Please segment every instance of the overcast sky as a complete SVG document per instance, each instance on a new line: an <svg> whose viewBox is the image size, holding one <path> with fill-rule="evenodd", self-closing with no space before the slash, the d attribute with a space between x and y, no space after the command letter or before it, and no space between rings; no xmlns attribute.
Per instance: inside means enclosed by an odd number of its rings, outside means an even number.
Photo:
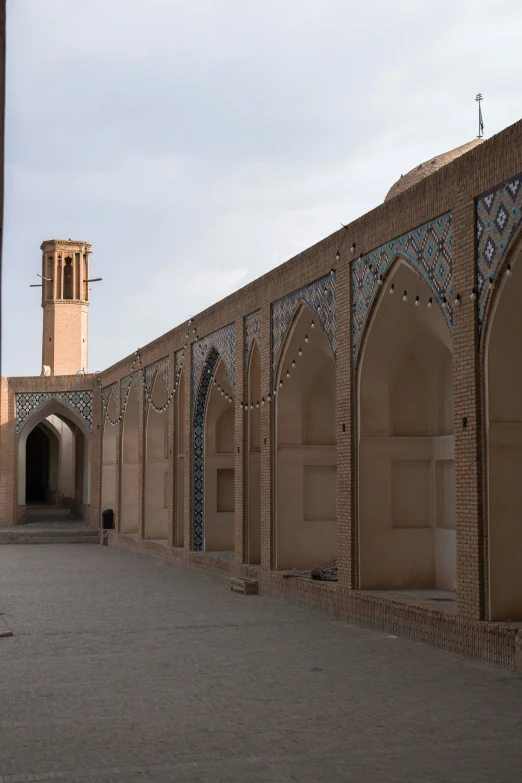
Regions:
<svg viewBox="0 0 522 783"><path fill-rule="evenodd" d="M92 242L91 275L104 280L91 286L89 371L101 370L334 231L380 203L393 181L418 163L470 140L477 135L476 93L482 92L486 136L490 136L522 117L521 5L503 0L377 0L366 2L341 0L173 0L8 0L3 365L3 375L40 375L41 366L41 290L28 288L40 270L42 240L67 237Z"/></svg>

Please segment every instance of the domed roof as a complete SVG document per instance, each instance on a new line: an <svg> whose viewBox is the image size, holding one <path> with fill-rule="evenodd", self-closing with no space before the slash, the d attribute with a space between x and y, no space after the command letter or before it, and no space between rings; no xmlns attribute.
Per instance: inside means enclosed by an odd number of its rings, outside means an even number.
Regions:
<svg viewBox="0 0 522 783"><path fill-rule="evenodd" d="M455 149L432 158L414 168L405 175L401 175L400 179L392 185L386 196L385 201L389 200L395 196L403 192L418 182L472 149L483 142L484 138L478 138Z"/></svg>

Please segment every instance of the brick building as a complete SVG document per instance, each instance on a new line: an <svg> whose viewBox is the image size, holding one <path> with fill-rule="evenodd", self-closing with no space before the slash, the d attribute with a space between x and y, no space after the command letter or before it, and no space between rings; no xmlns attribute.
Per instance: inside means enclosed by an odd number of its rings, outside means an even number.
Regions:
<svg viewBox="0 0 522 783"><path fill-rule="evenodd" d="M23 522L29 502L67 504L97 527L103 508L114 508L116 525L109 544L147 553L179 565L223 575L256 576L260 590L325 609L329 614L511 668L522 667L522 567L522 525L518 514L522 503L522 371L517 360L522 351L522 261L522 120L487 141L478 140L422 164L392 186L382 205L96 376L86 371L89 243L54 240L42 244L43 375L37 378L2 378L0 394L0 526ZM338 582L283 576L284 572L328 565L338 563Z"/></svg>

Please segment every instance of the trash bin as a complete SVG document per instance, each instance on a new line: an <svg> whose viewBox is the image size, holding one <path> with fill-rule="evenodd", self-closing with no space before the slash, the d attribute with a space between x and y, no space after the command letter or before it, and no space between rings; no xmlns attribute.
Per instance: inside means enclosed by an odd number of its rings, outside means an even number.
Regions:
<svg viewBox="0 0 522 783"><path fill-rule="evenodd" d="M111 509L107 509L102 512L102 530L110 530L114 529L114 511Z"/></svg>

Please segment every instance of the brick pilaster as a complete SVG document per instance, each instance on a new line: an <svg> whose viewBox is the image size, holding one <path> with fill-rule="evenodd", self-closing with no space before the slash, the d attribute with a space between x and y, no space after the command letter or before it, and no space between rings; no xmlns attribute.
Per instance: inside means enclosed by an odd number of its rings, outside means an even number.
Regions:
<svg viewBox="0 0 522 783"><path fill-rule="evenodd" d="M476 302L470 299L471 290L476 286L475 239L475 202L468 192L460 190L453 215L453 290L455 295L460 294L462 304L454 309L453 361L455 456L457 591L458 610L460 614L476 619L483 619L485 610L483 540L482 474L480 470L482 421L480 399L480 361L478 347L477 313Z"/></svg>

